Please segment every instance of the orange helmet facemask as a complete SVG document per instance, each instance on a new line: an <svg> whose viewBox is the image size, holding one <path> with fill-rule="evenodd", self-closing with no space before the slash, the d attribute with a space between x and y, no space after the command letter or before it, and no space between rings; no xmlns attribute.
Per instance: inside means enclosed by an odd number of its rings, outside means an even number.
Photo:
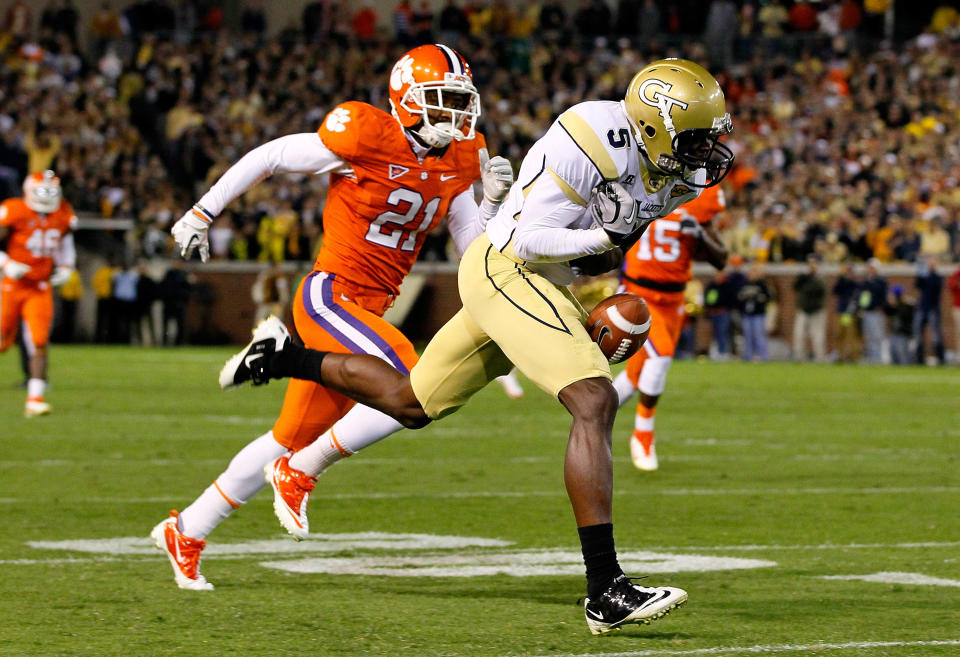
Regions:
<svg viewBox="0 0 960 657"><path fill-rule="evenodd" d="M49 214L57 210L62 199L62 191L59 179L52 170L30 174L23 183L24 200L28 207L35 212Z"/></svg>
<svg viewBox="0 0 960 657"><path fill-rule="evenodd" d="M395 64L390 75L389 94L393 113L404 128L409 130L431 147L443 148L453 140L466 140L474 138L476 122L481 112L479 95L473 83L470 67L458 52L442 44L428 44L410 50Z"/></svg>

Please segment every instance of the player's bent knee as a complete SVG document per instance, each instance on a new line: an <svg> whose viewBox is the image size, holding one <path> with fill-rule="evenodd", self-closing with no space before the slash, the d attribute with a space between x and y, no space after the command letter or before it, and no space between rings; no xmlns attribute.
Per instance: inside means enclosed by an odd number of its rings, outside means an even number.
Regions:
<svg viewBox="0 0 960 657"><path fill-rule="evenodd" d="M582 380L572 383L559 392L559 398L562 403L576 420L611 424L616 413L619 403L618 396L609 379L596 377Z"/></svg>

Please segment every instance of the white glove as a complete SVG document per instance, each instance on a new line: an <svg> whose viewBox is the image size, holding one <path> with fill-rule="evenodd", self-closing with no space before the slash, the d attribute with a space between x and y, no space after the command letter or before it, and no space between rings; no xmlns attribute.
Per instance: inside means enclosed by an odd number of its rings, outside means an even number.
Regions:
<svg viewBox="0 0 960 657"><path fill-rule="evenodd" d="M618 181L600 183L595 189L588 203L588 209L597 225L604 229L612 242L616 245L621 243L637 230L645 226L649 221L642 223L638 221L639 205L626 189Z"/></svg>
<svg viewBox="0 0 960 657"><path fill-rule="evenodd" d="M17 280L21 278L29 272L31 268L30 266L11 259L8 259L2 267L3 274L10 279Z"/></svg>
<svg viewBox="0 0 960 657"><path fill-rule="evenodd" d="M199 251L202 263L209 259L209 243L208 236L209 222L201 219L192 208L176 222L171 230L172 235L177 244L181 249L181 255L185 260L192 255L194 249L199 247Z"/></svg>
<svg viewBox="0 0 960 657"><path fill-rule="evenodd" d="M511 164L506 158L499 156L490 158L486 149L480 149L479 154L481 169L481 178L484 196L490 203L499 204L504 200L514 181L514 175Z"/></svg>
<svg viewBox="0 0 960 657"><path fill-rule="evenodd" d="M680 233L683 234L688 235L698 240L703 238L704 231L702 225L691 215L687 213L682 218L680 222Z"/></svg>
<svg viewBox="0 0 960 657"><path fill-rule="evenodd" d="M68 282L73 272L72 268L64 265L56 267L56 268L51 275L49 281L52 286L57 287L61 286Z"/></svg>

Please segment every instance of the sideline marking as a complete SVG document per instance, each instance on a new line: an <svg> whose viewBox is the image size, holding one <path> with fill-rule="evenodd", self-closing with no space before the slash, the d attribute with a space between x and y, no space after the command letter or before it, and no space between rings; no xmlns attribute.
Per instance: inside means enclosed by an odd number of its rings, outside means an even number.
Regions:
<svg viewBox="0 0 960 657"><path fill-rule="evenodd" d="M324 557L260 563L265 567L289 572L307 574L359 575L402 577L468 577L506 575L519 577L536 576L582 575L584 566L581 551L560 549L544 549L528 552L487 553L470 555L448 555L397 557L362 557L330 558ZM620 551L617 558L625 570L656 574L667 573L751 569L777 566L776 562L756 559L630 551Z"/></svg>
<svg viewBox="0 0 960 657"><path fill-rule="evenodd" d="M892 584L918 585L952 587L960 587L960 581L929 576L919 573L913 573L894 571L886 571L865 575L844 575L824 576L820 578L827 580L835 580L858 581Z"/></svg>
<svg viewBox="0 0 960 657"><path fill-rule="evenodd" d="M842 643L821 643L802 645L790 644L745 646L737 647L719 647L683 650L651 650L620 652L552 654L548 655L513 655L501 657L648 657L671 656L737 654L754 654L788 652L804 652L851 649L862 649L934 646L960 646L960 639L946 639L948 640L904 641L854 641Z"/></svg>

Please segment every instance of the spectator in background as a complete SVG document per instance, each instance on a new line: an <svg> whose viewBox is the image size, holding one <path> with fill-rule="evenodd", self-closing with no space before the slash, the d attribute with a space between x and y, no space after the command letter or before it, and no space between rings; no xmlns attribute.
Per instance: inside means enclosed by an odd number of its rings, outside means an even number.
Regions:
<svg viewBox="0 0 960 657"><path fill-rule="evenodd" d="M658 6L656 0L644 0L643 6L640 12L639 40L643 43L648 43L655 38L660 33L662 17Z"/></svg>
<svg viewBox="0 0 960 657"><path fill-rule="evenodd" d="M948 279L947 286L950 293L952 318L954 335L954 356L956 364L960 364L960 265Z"/></svg>
<svg viewBox="0 0 960 657"><path fill-rule="evenodd" d="M290 298L290 280L275 261L269 268L263 269L259 272L251 289L251 297L256 305L254 327L272 314L282 318Z"/></svg>
<svg viewBox="0 0 960 657"><path fill-rule="evenodd" d="M818 272L819 262L817 256L811 254L807 259L808 272L798 275L793 284L793 288L796 294L796 311L793 330L793 358L802 362L807 360L806 344L809 339L815 362L824 362L826 358L826 282Z"/></svg>
<svg viewBox="0 0 960 657"><path fill-rule="evenodd" d="M29 5L21 0L16 0L6 10L3 26L3 31L21 39L24 39L28 37L32 28L33 20L32 11Z"/></svg>
<svg viewBox="0 0 960 657"><path fill-rule="evenodd" d="M408 0L399 0L392 13L392 22L395 40L404 46L412 45L413 40L412 35L412 27L414 16L413 9Z"/></svg>
<svg viewBox="0 0 960 657"><path fill-rule="evenodd" d="M469 21L463 9L458 6L458 0L447 0L447 1L439 16L439 26L442 41L451 46L455 46L461 37L469 33Z"/></svg>
<svg viewBox="0 0 960 657"><path fill-rule="evenodd" d="M119 15L112 8L109 2L103 2L98 10L92 16L89 26L89 33L96 58L104 55L111 44L123 36Z"/></svg>
<svg viewBox="0 0 960 657"><path fill-rule="evenodd" d="M174 258L159 285L159 295L163 305L163 319L162 328L164 345L179 345L183 343L185 314L193 285L193 275L186 271L182 260Z"/></svg>
<svg viewBox="0 0 960 657"><path fill-rule="evenodd" d="M376 31L377 15L372 2L366 0L353 16L351 20L351 28L353 35L361 45L368 46L375 40L377 32Z"/></svg>
<svg viewBox="0 0 960 657"><path fill-rule="evenodd" d="M750 266L746 282L739 291L737 296L741 317L744 339L743 360L759 362L767 360L767 340L765 322L767 305L771 300L770 290L763 276L763 264L754 261Z"/></svg>
<svg viewBox="0 0 960 657"><path fill-rule="evenodd" d="M110 264L105 263L95 271L92 280L92 287L97 300L96 313L96 322L94 334L94 340L99 343L106 342L112 342L115 338L113 329L116 324L116 313L113 302L113 278L116 271Z"/></svg>
<svg viewBox="0 0 960 657"><path fill-rule="evenodd" d="M266 32L267 26L267 20L263 5L262 0L244 0L244 8L241 17L241 31L255 35L258 39L262 39Z"/></svg>
<svg viewBox="0 0 960 657"><path fill-rule="evenodd" d="M887 294L888 285L886 278L879 274L878 269L880 262L874 257L867 264L867 275L857 291L857 308L860 313L863 337L864 341L866 362L874 364L882 363L882 347L886 338L885 319L883 309Z"/></svg>
<svg viewBox="0 0 960 657"><path fill-rule="evenodd" d="M917 362L910 350L909 343L913 335L914 306L906 297L903 286L899 285L893 285L890 290L885 307L885 313L888 319L891 362L900 366Z"/></svg>
<svg viewBox="0 0 960 657"><path fill-rule="evenodd" d="M801 33L810 33L816 31L818 26L818 21L817 10L806 0L798 0L790 9L788 13L788 21L791 28L794 32Z"/></svg>
<svg viewBox="0 0 960 657"><path fill-rule="evenodd" d="M838 320L837 333L837 362L846 363L853 363L858 361L860 357L860 340L856 297L860 284L851 274L851 267L849 263L843 263L840 268L832 290L835 300L835 308Z"/></svg>
<svg viewBox="0 0 960 657"><path fill-rule="evenodd" d="M134 331L138 329L139 308L137 302L137 292L139 276L139 271L133 264L129 264L124 268L115 272L112 279L112 305L117 318L117 325L118 329L116 337L118 341L124 344L130 344L134 335Z"/></svg>
<svg viewBox="0 0 960 657"><path fill-rule="evenodd" d="M732 0L715 0L710 4L706 21L706 27L703 37L704 42L709 58L711 70L715 70L719 73L730 69L733 63L733 48L734 42L738 35L738 9Z"/></svg>
<svg viewBox="0 0 960 657"><path fill-rule="evenodd" d="M539 29L544 35L546 39L553 41L557 41L561 39L566 29L567 14L559 0L547 0L541 7L538 21Z"/></svg>
<svg viewBox="0 0 960 657"><path fill-rule="evenodd" d="M707 284L704 294L704 302L705 312L711 323L713 336L716 346L716 359L722 361L729 360L731 353L731 310L736 304L736 299L732 293L728 278L728 270L724 269L716 273L712 280Z"/></svg>
<svg viewBox="0 0 960 657"><path fill-rule="evenodd" d="M76 338L76 318L77 306L84 293L83 284L77 269L73 269L69 279L59 289L60 304L55 333L57 342L73 343Z"/></svg>
<svg viewBox="0 0 960 657"><path fill-rule="evenodd" d="M915 280L915 284L919 297L913 325L913 337L916 342L916 362L922 365L925 361L926 353L926 328L928 324L931 332L934 353L939 364L943 365L945 361L945 354L941 324L942 320L941 301L943 286L943 278L937 271L937 260L935 256L929 256L918 268L918 274Z"/></svg>
<svg viewBox="0 0 960 657"><path fill-rule="evenodd" d="M427 44L434 41L433 30L434 14L431 5L430 0L421 0L420 4L414 11L412 17L412 29L414 42L418 45Z"/></svg>
<svg viewBox="0 0 960 657"><path fill-rule="evenodd" d="M138 274L136 286L135 317L133 323L133 338L136 343L145 346L151 346L155 344L157 335L154 324L153 307L155 302L159 300L158 283L150 276L146 263L142 262L137 267Z"/></svg>

